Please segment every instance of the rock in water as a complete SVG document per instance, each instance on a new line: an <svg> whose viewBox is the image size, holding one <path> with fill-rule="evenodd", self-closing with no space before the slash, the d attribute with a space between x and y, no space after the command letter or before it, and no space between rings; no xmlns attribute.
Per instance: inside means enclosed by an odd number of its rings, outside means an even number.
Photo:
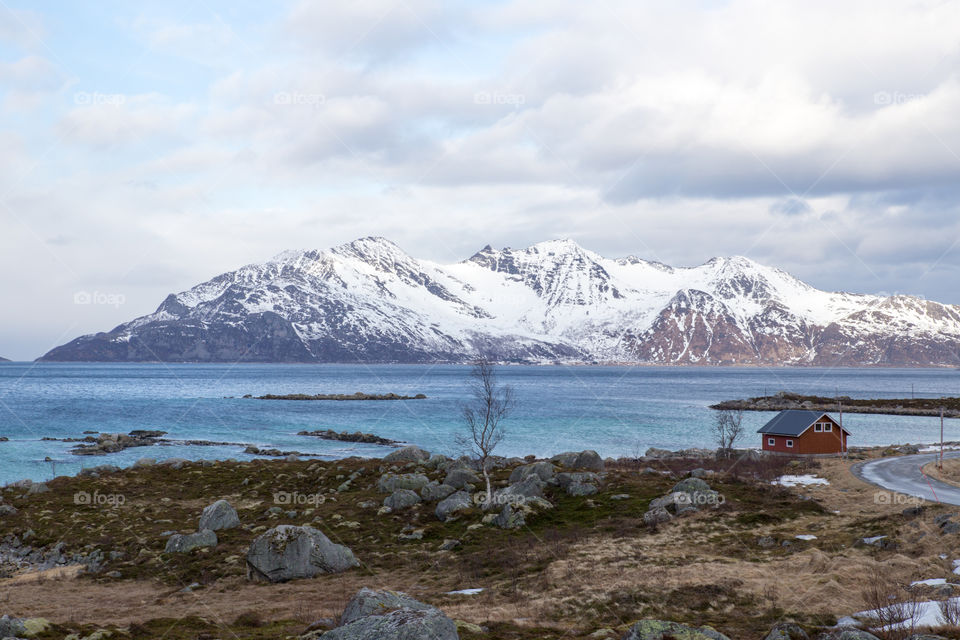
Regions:
<svg viewBox="0 0 960 640"><path fill-rule="evenodd" d="M267 531L253 541L247 554L248 572L249 577L266 579L272 582L281 582L293 579L311 577L323 573L339 573L360 565L353 553L348 547L333 543L321 532L309 526L280 525Z"/></svg>
<svg viewBox="0 0 960 640"><path fill-rule="evenodd" d="M199 548L216 546L218 542L216 534L210 530L203 530L192 534L174 534L168 540L164 552L167 553L186 553Z"/></svg>
<svg viewBox="0 0 960 640"><path fill-rule="evenodd" d="M692 627L674 622L655 620L642 620L632 626L622 640L730 640L728 637L709 627Z"/></svg>
<svg viewBox="0 0 960 640"><path fill-rule="evenodd" d="M341 617L341 625L345 625L370 615L382 615L394 610L403 608L415 610L425 610L434 609L434 607L418 601L402 592L383 590L375 590L364 587L348 602Z"/></svg>
<svg viewBox="0 0 960 640"><path fill-rule="evenodd" d="M220 499L204 509L200 518L199 525L199 530L207 529L213 531L228 529L236 527L240 525L240 521L236 510L225 500Z"/></svg>

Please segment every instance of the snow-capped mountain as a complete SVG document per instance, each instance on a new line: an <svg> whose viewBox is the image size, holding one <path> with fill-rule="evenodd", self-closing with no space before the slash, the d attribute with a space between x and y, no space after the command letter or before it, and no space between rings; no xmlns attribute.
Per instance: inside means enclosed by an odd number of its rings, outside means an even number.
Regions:
<svg viewBox="0 0 960 640"><path fill-rule="evenodd" d="M289 251L263 264L248 265L165 299L155 312L101 333L80 337L45 354L43 360L236 362L405 362L466 361L481 355L507 361L624 362L677 364L956 365L960 362L960 307L904 296L887 297L818 291L784 272L741 257L715 258L697 267L677 268L632 257L608 260L567 240L543 242L524 249L483 249L468 259L450 266L412 258L387 239L367 237L326 251Z"/></svg>

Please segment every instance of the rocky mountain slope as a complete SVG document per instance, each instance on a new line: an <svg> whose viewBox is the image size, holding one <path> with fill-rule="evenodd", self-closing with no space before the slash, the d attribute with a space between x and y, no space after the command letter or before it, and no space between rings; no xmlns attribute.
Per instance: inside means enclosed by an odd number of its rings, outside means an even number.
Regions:
<svg viewBox="0 0 960 640"><path fill-rule="evenodd" d="M367 237L329 250L287 251L265 263L248 265L166 298L154 313L129 321L108 332L80 337L45 354L44 361L334 362L461 362L483 354L497 359L526 362L611 362L688 364L903 365L960 365L960 307L904 296L887 297L819 291L784 272L741 257L715 258L697 267L677 268L632 257L608 260L568 240L548 241L523 249L483 249L468 259L450 266L412 258L387 239Z"/></svg>

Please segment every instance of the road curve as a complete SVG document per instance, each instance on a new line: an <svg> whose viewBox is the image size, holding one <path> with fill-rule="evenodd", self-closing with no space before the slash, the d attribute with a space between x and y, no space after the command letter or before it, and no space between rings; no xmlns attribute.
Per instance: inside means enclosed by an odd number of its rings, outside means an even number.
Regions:
<svg viewBox="0 0 960 640"><path fill-rule="evenodd" d="M955 505L960 505L960 487L947 484L923 474L922 467L937 460L938 452L921 454L883 458L854 465L851 470L855 476L867 482L888 490L929 501ZM960 451L944 451L944 458L960 457Z"/></svg>

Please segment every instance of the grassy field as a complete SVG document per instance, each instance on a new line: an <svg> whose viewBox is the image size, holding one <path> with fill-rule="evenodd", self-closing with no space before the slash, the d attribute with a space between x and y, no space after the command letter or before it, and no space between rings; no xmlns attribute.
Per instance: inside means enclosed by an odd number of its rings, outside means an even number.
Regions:
<svg viewBox="0 0 960 640"><path fill-rule="evenodd" d="M556 506L512 531L480 524L479 509L446 523L436 520L431 503L388 515L377 515L384 495L376 491L376 480L392 468L376 460L190 464L179 470L156 466L89 477L61 478L48 482L50 492L25 495L22 489L6 488L1 496L19 512L0 518L0 538L32 531L29 543L37 548L63 541L69 551L101 550L116 555L97 575L69 569L9 575L0 580L0 613L44 617L55 623L47 638L102 629L125 629L136 638L277 638L302 634L314 619L338 616L347 600L362 586L401 590L443 609L450 617L486 627L483 636L462 630L461 638L581 638L606 628L617 638L638 618L655 618L711 625L733 638L760 638L779 620L792 619L813 630L867 607L865 586L877 571L903 586L920 579L949 577L958 537L941 535L932 519L946 509L932 505L919 516L905 516L895 498L852 477L846 460L795 462L779 458L757 463L682 461L656 463L656 474L642 471L650 462L610 464L600 494L574 498L552 487L546 496ZM260 532L281 523L310 524L354 551L362 567L340 574L274 585L246 580L246 548ZM724 498L723 503L650 530L641 519L650 501L666 492L693 467L711 467L720 473L708 481ZM182 555L163 554L166 531L194 532L202 508L223 497L237 508L243 527L218 533L218 546ZM770 483L782 473L814 473L831 484L787 489ZM862 537L885 535L898 546L885 549L856 544ZM101 496L98 504L75 504L77 495ZM463 542L451 552L438 549L448 538ZM422 529L422 539L406 541L397 536ZM464 588L483 588L478 595L448 595ZM496 484L505 486L509 468L496 473ZM336 489L352 474L358 474L346 491Z"/></svg>

